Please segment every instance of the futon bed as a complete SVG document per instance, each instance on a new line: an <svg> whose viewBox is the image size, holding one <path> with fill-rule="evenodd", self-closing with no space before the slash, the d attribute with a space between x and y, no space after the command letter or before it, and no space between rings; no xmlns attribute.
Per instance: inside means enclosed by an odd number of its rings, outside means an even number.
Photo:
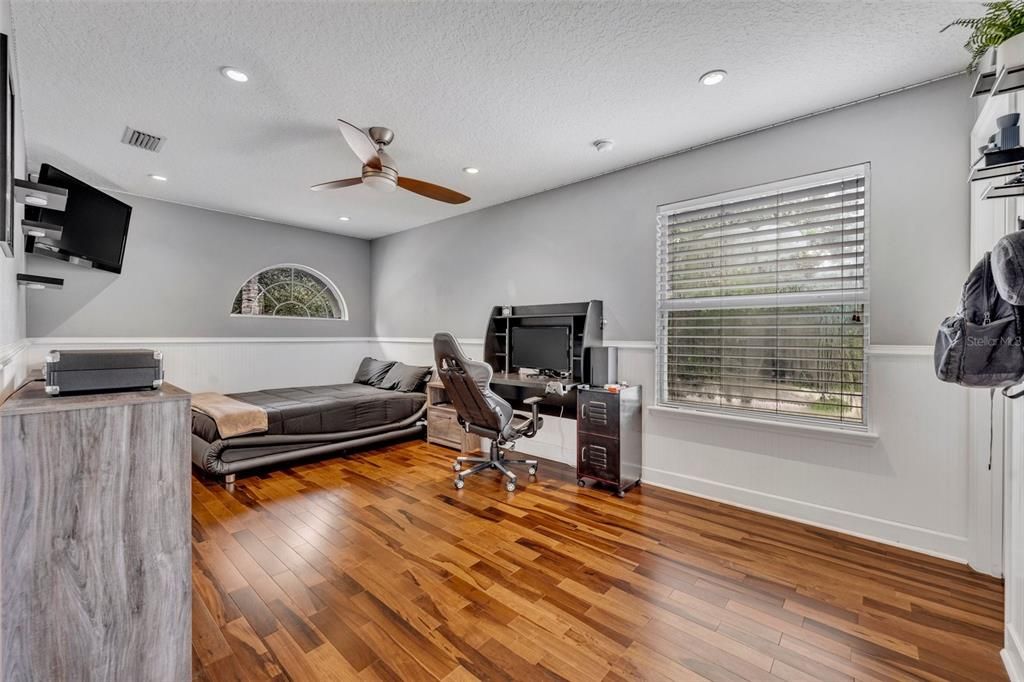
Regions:
<svg viewBox="0 0 1024 682"><path fill-rule="evenodd" d="M421 435L426 408L426 395L422 392L430 369L426 367L411 367L367 358L363 361L354 383L264 390L220 396L238 405L265 412L265 429L260 432L224 437L216 419L192 406L192 460L198 467L209 473L233 479L235 472L288 462L304 457L331 453L394 439Z"/></svg>

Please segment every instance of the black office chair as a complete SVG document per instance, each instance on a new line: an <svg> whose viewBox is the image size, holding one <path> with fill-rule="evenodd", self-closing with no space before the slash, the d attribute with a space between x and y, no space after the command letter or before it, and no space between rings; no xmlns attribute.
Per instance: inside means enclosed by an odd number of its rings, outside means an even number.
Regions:
<svg viewBox="0 0 1024 682"><path fill-rule="evenodd" d="M464 488L464 477L489 469L497 469L507 478L506 489L510 492L515 491L517 476L504 465L512 463L529 465L528 473L532 476L537 472L538 464L537 460L507 459L504 451L513 449L518 438L532 438L544 424L538 413L538 404L543 397L528 397L524 402L532 407L532 415L515 413L509 403L491 391L490 386L493 370L489 364L472 360L465 355L455 338L450 333L438 332L433 339L436 370L456 410L459 424L467 431L490 439L490 457L457 457L452 468L458 472L453 484L456 489ZM469 470L461 471L464 463L473 465Z"/></svg>

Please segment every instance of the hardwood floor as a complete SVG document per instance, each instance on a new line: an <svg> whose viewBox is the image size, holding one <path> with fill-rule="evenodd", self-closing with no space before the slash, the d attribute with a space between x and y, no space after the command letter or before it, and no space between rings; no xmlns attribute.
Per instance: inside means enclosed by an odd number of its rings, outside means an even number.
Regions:
<svg viewBox="0 0 1024 682"><path fill-rule="evenodd" d="M451 488L450 450L418 441L257 475L241 477L232 492L211 480L193 476L193 671L198 680L740 680L1006 680L1000 660L1003 591L1000 582L953 563L652 487L638 488L621 501L606 491L578 488L570 468L543 462L539 478L509 496L491 474L471 477L461 492Z"/></svg>

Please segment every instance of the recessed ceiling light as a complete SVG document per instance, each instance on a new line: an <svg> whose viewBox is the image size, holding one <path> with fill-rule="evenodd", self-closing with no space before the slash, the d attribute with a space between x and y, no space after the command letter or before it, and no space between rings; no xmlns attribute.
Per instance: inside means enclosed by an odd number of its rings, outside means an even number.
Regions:
<svg viewBox="0 0 1024 682"><path fill-rule="evenodd" d="M704 85L709 86L716 85L722 82L726 77L728 73L724 70L718 69L707 72L700 77L699 82Z"/></svg>
<svg viewBox="0 0 1024 682"><path fill-rule="evenodd" d="M227 78L231 79L233 81L243 83L248 81L249 79L248 75L242 71L234 67L225 66L220 69L221 73Z"/></svg>
<svg viewBox="0 0 1024 682"><path fill-rule="evenodd" d="M596 150L600 152L605 151L611 150L614 146L614 141L610 139L596 139L592 144Z"/></svg>
<svg viewBox="0 0 1024 682"><path fill-rule="evenodd" d="M44 197L33 195L26 195L24 199L24 203L28 205L35 206L48 206L48 200Z"/></svg>
<svg viewBox="0 0 1024 682"><path fill-rule="evenodd" d="M346 222L350 221L350 217L346 216L341 216L337 219L340 221Z"/></svg>
<svg viewBox="0 0 1024 682"><path fill-rule="evenodd" d="M465 173L470 174L475 174L479 173L479 169L474 167L465 167L462 169Z"/></svg>
<svg viewBox="0 0 1024 682"><path fill-rule="evenodd" d="M155 174L149 174L148 177L154 181L165 182L167 181L167 177L161 175Z"/></svg>

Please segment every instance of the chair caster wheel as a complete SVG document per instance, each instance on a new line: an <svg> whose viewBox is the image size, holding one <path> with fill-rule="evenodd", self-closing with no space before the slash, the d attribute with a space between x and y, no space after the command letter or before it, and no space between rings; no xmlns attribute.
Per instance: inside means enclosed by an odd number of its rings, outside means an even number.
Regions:
<svg viewBox="0 0 1024 682"><path fill-rule="evenodd" d="M625 497L625 492L623 491L616 491L616 496L621 499Z"/></svg>
<svg viewBox="0 0 1024 682"><path fill-rule="evenodd" d="M528 470L528 474L531 476L535 476L537 473L538 467L536 466L530 466Z"/></svg>
<svg viewBox="0 0 1024 682"><path fill-rule="evenodd" d="M584 479L580 478L581 479L578 479L577 483L579 487L585 487L586 485L586 483Z"/></svg>
<svg viewBox="0 0 1024 682"><path fill-rule="evenodd" d="M463 488L465 484L463 479L460 477L454 480L453 484L455 489L459 490Z"/></svg>
<svg viewBox="0 0 1024 682"><path fill-rule="evenodd" d="M516 482L514 481L508 481L505 486L506 490L510 493L515 492L516 488Z"/></svg>
<svg viewBox="0 0 1024 682"><path fill-rule="evenodd" d="M456 462L452 464L452 470L456 472L460 471L461 469L461 464L457 462Z"/></svg>

